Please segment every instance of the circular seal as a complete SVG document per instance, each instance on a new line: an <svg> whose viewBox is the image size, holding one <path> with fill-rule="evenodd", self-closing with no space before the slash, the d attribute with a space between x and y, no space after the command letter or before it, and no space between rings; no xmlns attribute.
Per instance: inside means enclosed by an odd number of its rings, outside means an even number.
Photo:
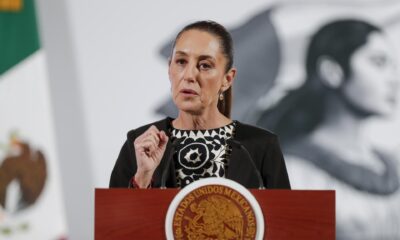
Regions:
<svg viewBox="0 0 400 240"><path fill-rule="evenodd" d="M206 178L194 182L182 189L175 197L170 205L166 216L165 229L167 239L262 239L264 234L264 221L261 209L258 203L252 194L245 188L241 185L231 180L223 178Z"/></svg>

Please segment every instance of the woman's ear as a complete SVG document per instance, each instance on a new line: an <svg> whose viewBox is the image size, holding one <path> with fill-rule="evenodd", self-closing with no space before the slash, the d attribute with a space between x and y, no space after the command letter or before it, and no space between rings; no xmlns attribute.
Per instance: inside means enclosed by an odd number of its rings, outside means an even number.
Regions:
<svg viewBox="0 0 400 240"><path fill-rule="evenodd" d="M221 90L224 91L225 91L232 85L235 78L236 72L237 72L236 68L231 68L225 75L223 81L222 87Z"/></svg>
<svg viewBox="0 0 400 240"><path fill-rule="evenodd" d="M318 73L320 77L322 84L330 88L336 89L340 87L343 83L344 79L344 73L342 67L333 59L329 57L325 56L321 56L318 60L317 65Z"/></svg>

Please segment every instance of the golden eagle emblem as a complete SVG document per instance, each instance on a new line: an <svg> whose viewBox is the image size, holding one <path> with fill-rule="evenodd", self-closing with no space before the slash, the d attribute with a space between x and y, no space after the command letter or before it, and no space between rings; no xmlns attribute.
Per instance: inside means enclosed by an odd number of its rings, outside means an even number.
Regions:
<svg viewBox="0 0 400 240"><path fill-rule="evenodd" d="M199 203L192 203L190 206L190 211L196 215L192 218L185 216L185 218L188 222L188 224L185 228L185 232L187 233L188 239L243 239L243 224L242 215L238 207L231 200L221 196L215 195L214 196L210 196Z"/></svg>

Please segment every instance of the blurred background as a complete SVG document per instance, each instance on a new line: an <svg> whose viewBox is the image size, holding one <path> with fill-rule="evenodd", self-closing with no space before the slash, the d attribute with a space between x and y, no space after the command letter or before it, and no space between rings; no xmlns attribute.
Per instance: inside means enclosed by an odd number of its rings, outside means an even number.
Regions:
<svg viewBox="0 0 400 240"><path fill-rule="evenodd" d="M235 49L235 65L239 70L234 86L233 119L270 129L280 135L292 185L296 189L335 189L337 197L337 239L400 239L400 196L399 183L400 161L400 107L396 103L400 95L397 85L399 81L398 67L400 32L400 3L396 0L285 0L211 1L190 2L177 0L163 1L92 1L0 0L0 239L93 239L94 188L107 188L112 168L129 130L176 113L171 103L167 64L171 41L183 26L193 21L207 19L215 20L228 28L233 33ZM381 97L390 99L380 107L388 107L386 112L375 111L358 118L356 133L353 126L346 128L347 120L333 136L325 135L317 145L305 134L292 138L277 125L301 126L304 122L288 115L291 122L281 122L281 114L273 114L296 89L300 89L308 79L305 60L310 49L310 41L316 33L327 24L344 19L354 19L376 26L383 41L377 43L367 33L364 40L350 55L350 60L355 53L367 56L361 61L361 76L372 76L370 63L377 61L384 77L386 65L391 70L389 91ZM368 108L374 101L375 81L360 77L363 86L370 84L370 93L356 87L349 98ZM350 141L361 138L360 150L351 146L343 147L334 143ZM316 73L338 74L338 70L327 70L318 64ZM342 115L346 120L359 111L354 109ZM303 152L310 149L320 153L310 157ZM290 106L296 108L298 101L293 101ZM351 76L353 65L351 60L349 66ZM329 115L336 115L334 107ZM312 101L308 105L311 110L314 106ZM375 82L387 81L382 78ZM375 149L381 153L374 155Z"/></svg>

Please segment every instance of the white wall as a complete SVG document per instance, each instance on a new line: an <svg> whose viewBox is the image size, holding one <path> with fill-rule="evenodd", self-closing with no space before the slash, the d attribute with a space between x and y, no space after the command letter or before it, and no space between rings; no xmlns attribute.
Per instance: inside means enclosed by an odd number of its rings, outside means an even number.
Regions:
<svg viewBox="0 0 400 240"><path fill-rule="evenodd" d="M48 62L51 103L54 116L56 141L60 163L59 163L62 181L62 187L66 212L68 228L68 239L93 239L94 197L94 185L93 172L89 153L90 151L87 136L86 123L84 118L82 102L82 94L79 82L81 79L77 71L77 65L74 43L71 37L74 33L70 28L68 12L64 1L51 1L39 0L37 3L39 15L39 22L43 46Z"/></svg>

